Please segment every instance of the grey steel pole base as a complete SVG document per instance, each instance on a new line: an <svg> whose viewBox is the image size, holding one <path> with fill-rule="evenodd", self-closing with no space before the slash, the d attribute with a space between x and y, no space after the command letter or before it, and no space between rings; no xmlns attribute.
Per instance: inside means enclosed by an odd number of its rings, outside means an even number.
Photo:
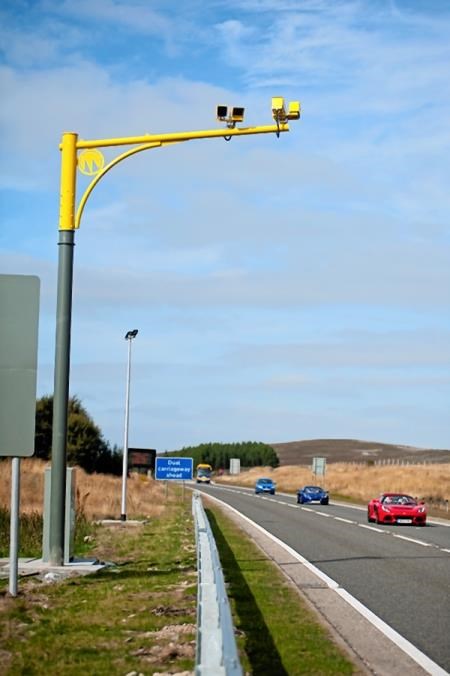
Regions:
<svg viewBox="0 0 450 676"><path fill-rule="evenodd" d="M74 239L74 231L68 231L60 230L59 237L57 304L55 358L53 413L51 490L50 505L49 557L51 566L62 566L64 559L65 506L67 451L67 428L69 393L70 351L72 302Z"/></svg>
<svg viewBox="0 0 450 676"><path fill-rule="evenodd" d="M127 518L126 514L121 514L120 519L123 523L124 522L128 519Z"/></svg>

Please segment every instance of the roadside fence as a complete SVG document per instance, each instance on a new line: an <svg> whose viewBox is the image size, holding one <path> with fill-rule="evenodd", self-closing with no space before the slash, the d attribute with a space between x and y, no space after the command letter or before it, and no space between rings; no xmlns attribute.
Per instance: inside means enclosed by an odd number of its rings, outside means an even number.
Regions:
<svg viewBox="0 0 450 676"><path fill-rule="evenodd" d="M448 458L420 459L412 459L390 458L377 459L369 457L363 460L355 460L343 461L343 464L363 466L381 466L385 465L408 466L422 466L445 463L448 462Z"/></svg>

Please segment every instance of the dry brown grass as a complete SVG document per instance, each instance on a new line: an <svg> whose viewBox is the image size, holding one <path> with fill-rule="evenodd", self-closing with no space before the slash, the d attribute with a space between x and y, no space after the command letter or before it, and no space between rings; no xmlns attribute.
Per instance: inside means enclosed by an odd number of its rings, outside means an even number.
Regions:
<svg viewBox="0 0 450 676"><path fill-rule="evenodd" d="M236 476L225 476L215 479L221 483L233 483L248 487L253 486L258 477L267 476L276 481L278 491L294 493L298 488L306 484L320 484L332 493L362 502L367 501L383 492L402 492L430 500L444 500L450 498L450 463L409 466L378 466L356 465L344 463L327 464L326 477L314 477L310 468L297 466L284 466L273 469L269 467L253 468Z"/></svg>
<svg viewBox="0 0 450 676"><path fill-rule="evenodd" d="M299 466L265 467L253 468L236 476L214 477L218 483L231 483L252 487L259 476L271 476L276 482L278 491L294 493L301 485L319 483L333 494L364 503L384 491L403 492L431 501L450 500L450 463L409 466L372 466L330 462L327 466L326 476L314 478L309 468ZM108 475L89 475L77 467L76 480L78 504L89 519L119 518L121 510L121 478ZM132 474L127 483L127 517L131 519L140 516L159 516L164 510L167 502L164 485L160 482L141 475ZM48 463L31 458L21 460L21 512L42 512L44 488L44 471ZM10 505L10 486L11 468L9 459L0 463L0 505L6 507Z"/></svg>
<svg viewBox="0 0 450 676"><path fill-rule="evenodd" d="M87 519L119 518L121 511L121 477L99 474L86 474L81 468L76 469L76 483L78 507L82 507ZM142 475L132 474L127 481L127 517L131 519L144 516L158 516L164 511L166 502L164 486L159 482ZM21 496L20 509L21 513L42 512L44 495L44 472L49 463L36 459L26 458L21 460ZM11 460L5 460L0 465L0 505L9 508L11 496Z"/></svg>

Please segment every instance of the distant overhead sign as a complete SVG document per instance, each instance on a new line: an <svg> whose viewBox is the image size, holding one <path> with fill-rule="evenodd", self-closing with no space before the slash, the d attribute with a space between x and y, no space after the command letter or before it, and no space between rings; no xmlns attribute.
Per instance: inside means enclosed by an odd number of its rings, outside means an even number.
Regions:
<svg viewBox="0 0 450 676"><path fill-rule="evenodd" d="M192 480L193 476L193 458L169 457L156 457L155 472L155 479L164 480Z"/></svg>

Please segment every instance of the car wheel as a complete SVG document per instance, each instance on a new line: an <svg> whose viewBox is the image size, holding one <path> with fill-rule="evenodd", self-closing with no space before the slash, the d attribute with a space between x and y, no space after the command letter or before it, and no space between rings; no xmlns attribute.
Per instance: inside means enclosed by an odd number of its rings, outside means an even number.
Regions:
<svg viewBox="0 0 450 676"><path fill-rule="evenodd" d="M273 496L275 493L275 491L270 491Z"/></svg>
<svg viewBox="0 0 450 676"><path fill-rule="evenodd" d="M323 499L325 500L321 500L321 504L323 505L327 505L329 504L329 500L327 499Z"/></svg>
<svg viewBox="0 0 450 676"><path fill-rule="evenodd" d="M376 524L381 524L381 521L378 514L377 510L375 508L374 513L374 520Z"/></svg>
<svg viewBox="0 0 450 676"><path fill-rule="evenodd" d="M371 517L370 510L368 510L367 515L367 520L370 524L371 523L373 522L373 518Z"/></svg>

